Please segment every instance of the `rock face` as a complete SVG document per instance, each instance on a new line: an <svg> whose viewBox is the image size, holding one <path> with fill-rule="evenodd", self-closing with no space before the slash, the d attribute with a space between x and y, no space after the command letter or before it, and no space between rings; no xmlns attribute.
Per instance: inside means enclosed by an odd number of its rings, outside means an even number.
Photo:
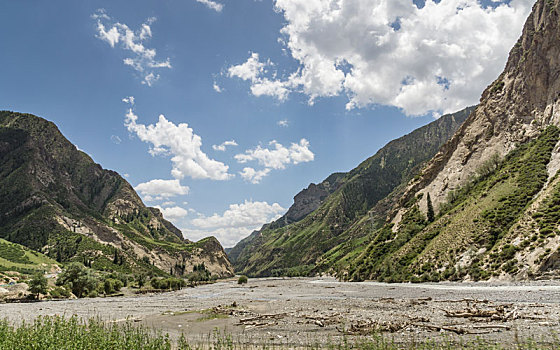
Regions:
<svg viewBox="0 0 560 350"><path fill-rule="evenodd" d="M558 276L559 257L557 252L560 247L559 231L560 187L557 171L560 167L560 105L560 0L538 0L526 22L521 37L512 49L504 71L482 94L479 105L457 132L427 164L418 176L406 185L399 201L394 202L389 212L391 222L369 236L368 244L361 248L340 273L340 277L357 280L373 278L386 281L461 279L522 279L546 276ZM433 222L426 222L427 197L428 193L437 215Z"/></svg>
<svg viewBox="0 0 560 350"><path fill-rule="evenodd" d="M0 237L42 252L59 261L78 260L99 269L109 268L121 271L147 271L180 275L191 271L194 265L203 262L212 273L221 276L232 276L232 268L219 243L213 238L192 242L184 239L181 231L165 220L158 209L146 207L129 183L115 172L104 169L83 152L79 151L62 135L54 124L36 116L0 110Z"/></svg>
<svg viewBox="0 0 560 350"><path fill-rule="evenodd" d="M344 173L334 173L322 182L318 184L311 183L308 187L297 194L294 198L294 203L283 217L276 221L283 226L299 221L306 217L309 214L314 211L322 204L324 200L340 186L342 178L347 174Z"/></svg>
<svg viewBox="0 0 560 350"><path fill-rule="evenodd" d="M381 205L380 201L413 177L421 164L431 158L459 127L473 109L472 107L451 115L447 115L396 140L392 141L356 168L347 173L335 173L318 185L312 184L294 197L294 203L285 216L255 232L227 252L238 272L258 276L283 275L299 275L324 271L330 268L336 263L336 259L353 248L355 243L362 239L372 227L369 223L370 211L374 208L376 220L383 220L392 200Z"/></svg>
<svg viewBox="0 0 560 350"><path fill-rule="evenodd" d="M429 163L418 180L411 183L406 191L405 200L409 200L413 196L420 192L429 192L436 208L445 201L448 193L464 184L486 160L496 154L502 157L515 148L518 144L534 138L548 125L560 123L559 95L560 91L560 50L557 1L537 1L525 25L521 36L511 51L505 70L482 94L479 106L454 136Z"/></svg>

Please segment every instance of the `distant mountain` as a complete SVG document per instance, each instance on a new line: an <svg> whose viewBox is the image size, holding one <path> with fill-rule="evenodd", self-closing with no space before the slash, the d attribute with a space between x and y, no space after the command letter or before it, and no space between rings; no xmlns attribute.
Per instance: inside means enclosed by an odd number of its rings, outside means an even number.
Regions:
<svg viewBox="0 0 560 350"><path fill-rule="evenodd" d="M405 186L400 200L393 203L389 213L390 222L371 234L368 239L339 272L340 277L351 280L374 279L389 281L416 281L547 278L559 276L560 260L560 141L560 27L560 0L537 0L526 23L521 36L511 51L504 71L482 94L480 104L451 139L414 179ZM428 194L436 215L433 222L427 221Z"/></svg>
<svg viewBox="0 0 560 350"><path fill-rule="evenodd" d="M192 271L193 266L203 262L212 273L221 276L232 276L232 268L219 242L212 237L196 242L184 240L181 231L165 220L158 209L146 207L129 183L115 172L104 169L83 152L79 150L64 137L53 123L32 115L0 110L0 237L43 253L59 262L80 261L97 269L110 269L127 272L146 271L179 275Z"/></svg>
<svg viewBox="0 0 560 350"><path fill-rule="evenodd" d="M350 172L333 174L319 185L312 184L294 197L294 203L285 216L253 233L228 251L237 272L257 276L284 275L298 275L327 270L334 266L338 256L367 235L367 231L354 229L367 220L367 229L371 229L370 215L375 216L376 221L384 222L386 210L390 205L381 206L379 202L402 185L406 184L419 170L419 166L436 154L441 146L449 139L475 107L470 107L462 111L445 116L398 139L391 142ZM374 214L369 212L372 208L377 208Z"/></svg>

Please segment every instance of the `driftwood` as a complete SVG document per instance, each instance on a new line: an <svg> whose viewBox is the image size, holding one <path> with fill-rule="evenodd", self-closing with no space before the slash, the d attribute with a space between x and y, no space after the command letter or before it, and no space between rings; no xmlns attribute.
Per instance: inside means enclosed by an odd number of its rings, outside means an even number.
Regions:
<svg viewBox="0 0 560 350"><path fill-rule="evenodd" d="M463 310L453 311L442 309L445 313L445 317L464 318L488 318L492 320L498 320L502 321L513 320L520 318L519 314L516 308L506 313L506 307L509 307L511 305L498 305L492 310L486 310L480 309L476 307L469 307Z"/></svg>

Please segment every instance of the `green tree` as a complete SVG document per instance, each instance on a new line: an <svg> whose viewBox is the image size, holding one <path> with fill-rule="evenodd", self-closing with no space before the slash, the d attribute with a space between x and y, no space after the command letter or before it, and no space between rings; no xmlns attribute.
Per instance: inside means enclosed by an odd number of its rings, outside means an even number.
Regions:
<svg viewBox="0 0 560 350"><path fill-rule="evenodd" d="M56 283L58 285L68 285L74 294L79 298L87 294L95 289L98 283L97 279L93 272L80 263L75 262L68 265L58 277Z"/></svg>
<svg viewBox="0 0 560 350"><path fill-rule="evenodd" d="M29 291L33 294L35 294L35 298L37 299L39 298L39 294L45 294L47 293L48 283L46 278L43 273L36 273L31 279L29 282Z"/></svg>
<svg viewBox="0 0 560 350"><path fill-rule="evenodd" d="M435 219L435 215L433 207L430 196L429 192L427 195L427 216L428 222L433 222Z"/></svg>

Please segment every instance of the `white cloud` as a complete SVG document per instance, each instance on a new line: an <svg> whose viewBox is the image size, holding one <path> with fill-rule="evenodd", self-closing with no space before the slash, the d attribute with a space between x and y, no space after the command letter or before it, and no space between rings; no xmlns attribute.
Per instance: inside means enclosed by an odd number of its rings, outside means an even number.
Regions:
<svg viewBox="0 0 560 350"><path fill-rule="evenodd" d="M159 74L155 74L152 70L160 68L171 68L171 64L169 58L163 61L156 60L156 50L144 46L144 42L152 37L152 31L150 26L156 19L153 17L149 18L141 26L139 30L135 31L131 30L127 25L115 21L108 15L104 9L100 9L91 17L96 20L97 28L97 37L106 42L113 48L118 46L122 49L132 53L132 57L128 57L122 60L124 64L130 66L143 76L142 84L150 86L160 78ZM124 101L128 103L133 104L135 101Z"/></svg>
<svg viewBox="0 0 560 350"><path fill-rule="evenodd" d="M112 142L116 144L120 144L122 141L120 137L116 135L111 135L110 139L111 139Z"/></svg>
<svg viewBox="0 0 560 350"><path fill-rule="evenodd" d="M189 190L189 186L184 186L180 184L179 180L175 179L171 180L155 179L150 181L143 183L138 184L135 188L143 197L146 201L161 200L180 195L184 195L188 194Z"/></svg>
<svg viewBox="0 0 560 350"><path fill-rule="evenodd" d="M130 106L134 106L135 102L135 100L133 96L129 96L124 98L123 97L122 102L132 105Z"/></svg>
<svg viewBox="0 0 560 350"><path fill-rule="evenodd" d="M159 206L154 206L157 208L161 211L163 215L166 220L173 221L181 219L187 216L189 212L185 209L177 206L163 208Z"/></svg>
<svg viewBox="0 0 560 350"><path fill-rule="evenodd" d="M285 169L287 164L296 164L304 162L308 162L314 160L314 154L309 148L309 142L305 139L301 139L299 143L292 143L289 148L284 147L283 145L274 140L268 144L274 147L272 149L263 148L259 145L254 149L246 150L244 154L238 154L233 157L240 163L246 163L249 161L256 161L267 168L278 169Z"/></svg>
<svg viewBox="0 0 560 350"><path fill-rule="evenodd" d="M238 146L238 144L234 141L236 140L229 140L231 141L226 141L219 145L213 145L212 148L217 151L225 151L228 146Z"/></svg>
<svg viewBox="0 0 560 350"><path fill-rule="evenodd" d="M209 8L216 11L217 12L221 12L223 9L224 5L211 0L196 0L196 1L205 5Z"/></svg>
<svg viewBox="0 0 560 350"><path fill-rule="evenodd" d="M278 126L284 127L288 127L289 125L289 121L286 119L282 120L279 120L277 123Z"/></svg>
<svg viewBox="0 0 560 350"><path fill-rule="evenodd" d="M218 93L224 92L223 91L223 90L215 81L213 84L213 89Z"/></svg>
<svg viewBox="0 0 560 350"><path fill-rule="evenodd" d="M283 100L293 91L307 95L311 104L317 98L346 94L348 99L347 109L360 108L375 104L395 106L410 115L420 115L432 111L448 113L477 102L481 92L502 70L510 49L520 34L522 26L535 0L513 0L508 4L502 3L496 6L484 6L477 0L451 0L441 1L427 0L421 10L410 1L378 0L333 1L319 0L275 0L275 9L284 15L285 24L281 31L285 49L299 64L297 71L281 75L276 71L267 72L265 68L274 65L268 60L261 63L258 53L252 53L246 63L228 68L228 76L240 78L251 82L251 91L255 96L268 95Z"/></svg>
<svg viewBox="0 0 560 350"><path fill-rule="evenodd" d="M160 115L157 124L145 125L137 123L138 118L130 108L126 115L125 124L129 132L137 135L140 140L152 144L149 154L156 155L170 155L173 166L171 173L174 178L181 179L187 176L196 179L226 180L236 175L228 174L229 167L223 163L209 158L201 149L202 145L201 137L195 134L192 129L185 123L181 123L177 125L169 121L162 115Z"/></svg>
<svg viewBox="0 0 560 350"><path fill-rule="evenodd" d="M242 64L234 66L228 67L228 77L237 77L244 80L249 80L252 82L258 81L258 77L264 72L267 65L267 63L260 62L258 53L250 53L250 56L246 62Z"/></svg>
<svg viewBox="0 0 560 350"><path fill-rule="evenodd" d="M240 172L239 173L243 179L254 184L256 184L260 183L263 178L268 175L271 170L270 168L265 168L261 170L258 170L258 171L253 168L249 167L246 167Z"/></svg>
<svg viewBox="0 0 560 350"><path fill-rule="evenodd" d="M264 224L280 217L285 210L277 203L269 204L266 202L255 202L246 200L243 204L231 204L228 209L221 214L216 213L211 216L206 216L202 215L192 220L191 223L195 228L194 230L184 229L185 235L192 239L199 239L209 235L215 236L225 246L232 246L241 239L249 234L253 231L258 229Z"/></svg>
<svg viewBox="0 0 560 350"><path fill-rule="evenodd" d="M252 161L256 161L265 168L260 170L249 167L245 168L239 173L244 180L257 184L266 176L270 173L271 169L285 169L288 164L296 164L313 161L314 159L314 153L309 149L310 143L305 139L301 139L299 143L294 143L288 148L274 140L269 143L272 148L264 148L259 145L256 148L247 150L243 153L235 155L234 158L240 163L246 163Z"/></svg>

